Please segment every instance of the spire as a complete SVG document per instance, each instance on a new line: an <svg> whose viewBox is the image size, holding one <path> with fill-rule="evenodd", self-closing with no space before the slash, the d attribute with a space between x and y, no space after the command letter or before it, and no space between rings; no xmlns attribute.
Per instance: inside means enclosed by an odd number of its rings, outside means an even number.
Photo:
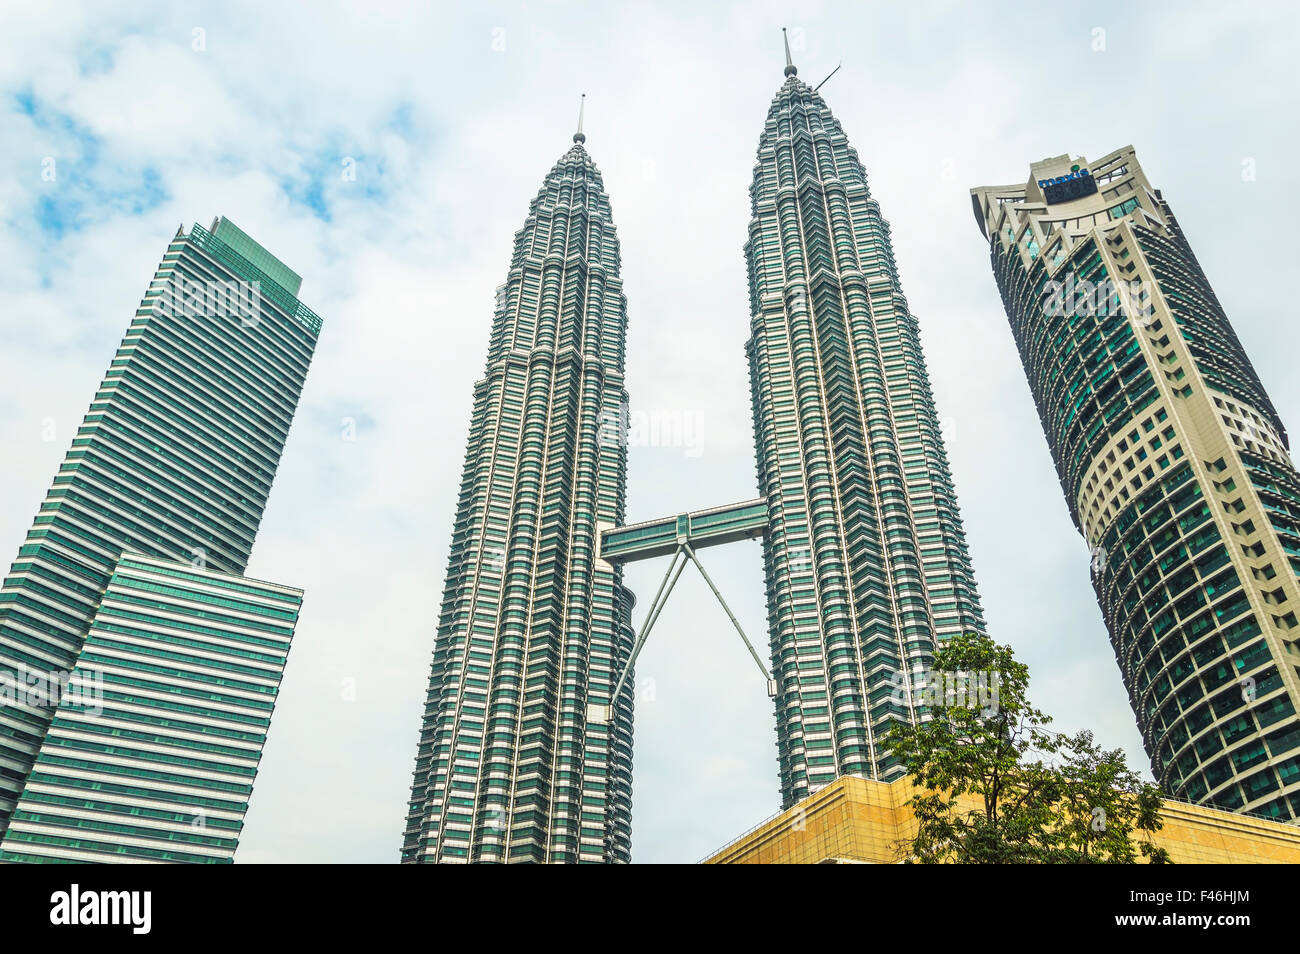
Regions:
<svg viewBox="0 0 1300 954"><path fill-rule="evenodd" d="M783 27L782 29L786 64L784 74L786 77L797 75L797 69L792 62L787 30Z"/></svg>
<svg viewBox="0 0 1300 954"><path fill-rule="evenodd" d="M573 142L579 144L584 143L586 138L583 132L583 122L585 107L585 93L581 95L580 104L580 108L577 131L573 137Z"/></svg>

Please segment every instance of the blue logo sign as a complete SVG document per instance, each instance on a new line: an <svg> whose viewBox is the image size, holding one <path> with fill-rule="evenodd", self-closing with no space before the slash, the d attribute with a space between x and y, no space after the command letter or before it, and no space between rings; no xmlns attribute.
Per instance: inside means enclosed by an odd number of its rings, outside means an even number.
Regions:
<svg viewBox="0 0 1300 954"><path fill-rule="evenodd" d="M1074 200L1097 193L1097 184L1088 170L1076 166L1069 174L1037 181L1038 186L1042 189L1046 204L1052 204Z"/></svg>
<svg viewBox="0 0 1300 954"><path fill-rule="evenodd" d="M1071 181L1089 177L1090 173L1087 169L1076 169L1069 174L1049 179L1037 180L1037 185L1042 189L1046 189L1048 186L1062 184Z"/></svg>

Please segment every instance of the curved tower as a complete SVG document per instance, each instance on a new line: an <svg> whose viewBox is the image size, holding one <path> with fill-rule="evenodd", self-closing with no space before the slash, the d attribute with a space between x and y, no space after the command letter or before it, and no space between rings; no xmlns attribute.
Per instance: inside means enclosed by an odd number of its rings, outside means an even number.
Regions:
<svg viewBox="0 0 1300 954"><path fill-rule="evenodd" d="M752 319L748 343L758 480L771 514L764 555L776 702L781 786L785 807L845 774L890 779L902 771L880 747L891 720L925 716L912 691L914 675L928 669L937 641L963 631L983 632L984 624L914 317L902 293L885 220L868 189L864 167L822 97L798 78L787 49L786 79L770 105L754 170L747 255Z"/></svg>
<svg viewBox="0 0 1300 954"><path fill-rule="evenodd" d="M972 189L977 222L990 244L992 265L1071 515L1093 553L1093 583L1156 779L1169 794L1199 803L1286 819L1300 818L1300 623L1300 477L1288 454L1286 431L1165 199L1152 187L1129 146L1092 163L1064 155L1032 164L1027 183Z"/></svg>
<svg viewBox="0 0 1300 954"><path fill-rule="evenodd" d="M598 558L598 530L623 522L627 450L608 425L623 420L626 303L619 274L619 246L601 176L585 149L580 120L573 147L550 170L516 238L508 278L498 293L485 374L475 388L464 470L402 852L403 862L627 862L630 855L632 687L620 692L607 722L587 722L588 701L605 704L631 649L631 594L622 586L622 571Z"/></svg>

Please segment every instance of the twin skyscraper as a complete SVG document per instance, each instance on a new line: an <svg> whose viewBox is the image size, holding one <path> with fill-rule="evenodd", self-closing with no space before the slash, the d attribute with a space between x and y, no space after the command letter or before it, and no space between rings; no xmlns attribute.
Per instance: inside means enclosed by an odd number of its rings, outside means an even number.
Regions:
<svg viewBox="0 0 1300 954"><path fill-rule="evenodd" d="M943 636L984 628L917 332L895 269L888 233L858 157L819 94L800 80L787 55L786 79L769 108L751 189L752 215L747 251L752 315L749 360L761 499L623 527L627 450L604 426L623 403L626 311L609 200L580 133L543 184L517 237L506 290L498 299L486 375L475 391L474 412L403 851L403 861L629 861L633 693L625 675L633 660L632 601L622 582L622 562L672 553L674 562L647 614L642 640L681 569L703 547L745 537L763 538L782 797L787 806L845 773L881 777L902 771L879 745L891 720L920 718L917 706L893 699L897 673L925 666Z"/></svg>
<svg viewBox="0 0 1300 954"><path fill-rule="evenodd" d="M701 551L743 540L763 541L769 653L751 651L773 701L782 803L787 808L846 774L889 781L903 772L882 743L892 722L930 719L920 685L944 639L986 631L919 338L894 262L889 231L858 156L817 90L800 80L787 48L785 73L760 134L746 243L751 319L747 344L759 497L628 524L625 353L628 313L609 198L580 128L531 203L495 307L486 366L476 390L402 848L403 862L629 862L631 853L633 666L680 574L693 563L741 630L700 559ZM230 861L238 838L303 594L242 576L321 325L298 299L301 279L226 218L173 239L0 593L0 861ZM1092 553L1093 583L1156 776L1170 796L1283 820L1300 817L1300 588L1300 484L1281 423L1171 211L1127 148L1092 164L1065 156L1033 164L1027 184L973 189L974 207L1072 517ZM638 629L623 565L664 556L670 563Z"/></svg>

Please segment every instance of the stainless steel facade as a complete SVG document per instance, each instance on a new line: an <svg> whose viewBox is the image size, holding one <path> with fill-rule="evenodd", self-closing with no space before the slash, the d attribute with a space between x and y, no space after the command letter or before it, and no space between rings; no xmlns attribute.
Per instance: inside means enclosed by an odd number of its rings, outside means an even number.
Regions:
<svg viewBox="0 0 1300 954"><path fill-rule="evenodd" d="M603 182L578 133L573 146L550 170L517 235L507 281L499 293L484 378L476 385L464 471L402 851L403 862L627 862L630 857L632 685L612 701L612 719L588 721L588 705L610 705L615 678L631 652L631 594L622 585L622 570L598 558L599 531L623 521L627 455L619 427L627 397L623 382L626 316L617 239Z"/></svg>
<svg viewBox="0 0 1300 954"><path fill-rule="evenodd" d="M864 166L822 97L787 64L785 81L772 101L761 136L751 189L752 215L746 247L752 317L749 356L759 488L771 515L764 549L782 797L786 807L845 774L891 780L903 771L881 745L892 720L917 720L927 715L916 694L939 641L961 632L984 632L984 623L922 351L918 324L902 292L886 222L868 188Z"/></svg>

